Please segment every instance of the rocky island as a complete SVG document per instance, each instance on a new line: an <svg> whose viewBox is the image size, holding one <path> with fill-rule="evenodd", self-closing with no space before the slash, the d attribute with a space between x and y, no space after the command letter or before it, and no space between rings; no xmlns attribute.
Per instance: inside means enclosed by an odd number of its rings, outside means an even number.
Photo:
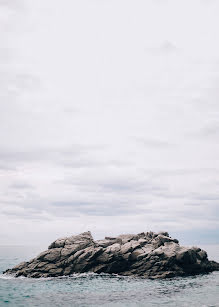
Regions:
<svg viewBox="0 0 219 307"><path fill-rule="evenodd" d="M78 235L58 239L51 244L48 249L40 254L35 258L27 262L23 262L11 269L6 270L3 274L12 274L17 277L22 276L34 278L47 277L69 276L74 273L80 273L87 272L117 274L125 276L140 276L146 278L166 278L199 274L211 272L219 269L219 263L213 261L209 261L206 252L197 247L184 247L180 246L178 240L171 238L167 232L153 233L155 232L143 232L135 235L133 234L121 235L117 237L107 237L103 240L94 240L89 231Z"/></svg>

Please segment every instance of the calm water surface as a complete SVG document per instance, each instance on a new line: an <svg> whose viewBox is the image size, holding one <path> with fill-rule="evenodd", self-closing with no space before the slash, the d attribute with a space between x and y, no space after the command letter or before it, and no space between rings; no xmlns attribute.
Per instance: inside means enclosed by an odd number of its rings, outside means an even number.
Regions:
<svg viewBox="0 0 219 307"><path fill-rule="evenodd" d="M149 306L215 306L219 306L219 271L208 275L184 278L176 278L168 280L164 280L154 281L137 278L104 275L86 274L80 274L67 278L36 279L7 277L0 275L0 306ZM28 260L32 257L36 256L42 249L22 247L0 247L0 274L5 269L11 267L24 260ZM204 246L209 255L209 259L219 260L219 245L213 246Z"/></svg>

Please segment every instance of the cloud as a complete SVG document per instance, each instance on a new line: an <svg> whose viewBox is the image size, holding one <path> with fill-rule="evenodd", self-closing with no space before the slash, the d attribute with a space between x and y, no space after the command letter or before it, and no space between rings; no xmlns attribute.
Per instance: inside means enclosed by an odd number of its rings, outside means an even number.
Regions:
<svg viewBox="0 0 219 307"><path fill-rule="evenodd" d="M148 53L152 55L159 56L168 56L166 55L172 56L176 55L180 53L180 49L178 48L177 48L175 44L168 40L164 40L162 43L154 45L153 47L146 47L145 49L146 53Z"/></svg>
<svg viewBox="0 0 219 307"><path fill-rule="evenodd" d="M213 120L209 123L207 123L203 125L198 129L194 130L193 131L188 133L188 137L197 141L205 141L210 142L214 147L217 143L217 139L219 135L219 124L217 121Z"/></svg>
<svg viewBox="0 0 219 307"><path fill-rule="evenodd" d="M159 47L158 49L160 53L165 54L175 54L179 52L179 49L171 42L167 40L165 40Z"/></svg>
<svg viewBox="0 0 219 307"><path fill-rule="evenodd" d="M10 149L2 148L0 150L0 162L4 164L5 167L11 167L18 166L22 164L31 163L39 163L37 162L45 163L58 164L64 167L72 167L76 168L85 167L90 167L98 165L98 161L92 161L89 155L92 152L96 152L102 148L99 146L91 146L79 144L75 144L73 145L61 148L34 148L30 150L26 150L20 151Z"/></svg>
<svg viewBox="0 0 219 307"><path fill-rule="evenodd" d="M14 210L4 209L6 210L1 210L1 214L4 216L11 218L17 219L21 218L23 220L34 220L47 221L51 219L47 216L43 216L45 215L39 213L38 211L32 210Z"/></svg>
<svg viewBox="0 0 219 307"><path fill-rule="evenodd" d="M20 9L24 7L23 1L21 0L16 0L10 1L4 0L0 0L0 6L4 8L4 7L10 10L15 10Z"/></svg>
<svg viewBox="0 0 219 307"><path fill-rule="evenodd" d="M201 129L200 134L201 137L212 138L212 137L214 138L219 136L219 123L217 122L215 123L211 123L210 125L206 125L205 127Z"/></svg>
<svg viewBox="0 0 219 307"><path fill-rule="evenodd" d="M210 232L219 229L216 212L219 164L218 160L219 148L217 143L218 129L218 63L219 45L217 40L218 18L214 4L207 7L201 1L176 3L172 1L125 1L121 0L108 2L93 1L84 3L66 0L64 6L59 0L37 1L2 1L0 5L2 12L0 18L0 90L1 94L0 113L0 216L3 233L0 243L18 243L46 240L90 229L96 237L124 232L156 231L163 230L176 233L202 233L205 228ZM194 25L194 12L196 12L196 22Z"/></svg>
<svg viewBox="0 0 219 307"><path fill-rule="evenodd" d="M77 215L77 216L81 215L90 216L101 216L105 217L110 216L114 217L115 216L124 216L136 214L136 210L138 214L145 211L145 210L141 209L137 209L136 206L130 207L130 205L128 204L122 203L118 203L116 204L111 202L109 203L104 202L94 203L89 203L77 201L58 201L60 202L56 202L52 203L52 206L55 206L57 210L56 209L56 214L61 215L67 216L70 214L74 216Z"/></svg>
<svg viewBox="0 0 219 307"><path fill-rule="evenodd" d="M14 182L16 183L11 184L9 188L14 189L18 189L19 191L19 189L23 190L24 188L24 190L27 189L32 189L34 188L33 185L23 182Z"/></svg>
<svg viewBox="0 0 219 307"><path fill-rule="evenodd" d="M156 139L149 139L145 138L135 137L135 140L143 145L148 149L152 148L153 150L153 148L162 149L173 147L175 146L175 144L171 144L167 141L160 140Z"/></svg>

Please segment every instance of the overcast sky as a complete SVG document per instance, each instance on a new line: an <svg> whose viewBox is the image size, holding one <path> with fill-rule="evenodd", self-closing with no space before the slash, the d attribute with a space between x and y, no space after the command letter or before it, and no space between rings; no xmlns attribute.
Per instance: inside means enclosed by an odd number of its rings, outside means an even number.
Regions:
<svg viewBox="0 0 219 307"><path fill-rule="evenodd" d="M165 230L185 241L217 243L219 236L219 37L219 1L207 0L37 0L0 0L0 220L0 244L46 244L59 237L91 230L95 238L124 233Z"/></svg>

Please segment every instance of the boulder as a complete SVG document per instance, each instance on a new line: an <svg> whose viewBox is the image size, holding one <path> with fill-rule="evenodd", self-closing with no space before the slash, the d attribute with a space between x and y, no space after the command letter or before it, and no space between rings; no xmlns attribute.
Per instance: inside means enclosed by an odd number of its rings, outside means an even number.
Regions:
<svg viewBox="0 0 219 307"><path fill-rule="evenodd" d="M69 276L74 273L90 272L101 273L118 274L128 276L139 276L152 279L159 278L168 278L178 276L184 276L211 272L219 269L219 264L213 261L209 261L206 252L197 247L184 247L180 246L178 240L171 238L167 232L153 233L155 232L143 232L136 235L132 234L121 235L117 237L105 237L105 239L95 241L89 231L75 236L61 238L56 240L50 244L47 250L41 253L35 258L27 262L23 262L12 268L5 271L4 274L13 274L15 277L22 276L34 278L47 277Z"/></svg>

